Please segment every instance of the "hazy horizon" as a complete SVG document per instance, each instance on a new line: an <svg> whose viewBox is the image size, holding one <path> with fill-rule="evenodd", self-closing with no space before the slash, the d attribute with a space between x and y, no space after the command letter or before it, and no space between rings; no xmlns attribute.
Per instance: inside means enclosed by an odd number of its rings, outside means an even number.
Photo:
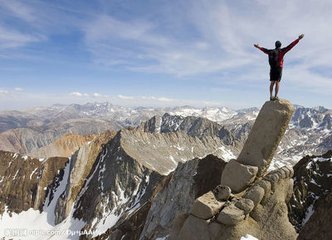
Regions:
<svg viewBox="0 0 332 240"><path fill-rule="evenodd" d="M257 106L239 107L238 108L224 105L198 105L200 104L194 105L187 104L171 105L168 106L164 105L160 106L156 106L152 104L143 106L144 105L135 105L129 104L129 105L118 103L111 102L107 101L101 102L96 101L92 102L84 102L62 103L56 103L48 105L41 105L31 106L24 108L1 109L0 108L0 113L2 112L13 111L18 111L25 112L30 110L34 110L40 108L46 109L50 107L58 105L67 106L76 104L80 105L91 104L101 104L108 103L113 105L117 107L122 107L134 109L137 108L147 108L156 109L179 108L190 107L199 109L208 108L226 108L230 110L236 110L234 111L240 110L254 108L260 109L263 105L266 102L263 102L261 106ZM294 103L293 104L293 105L302 107L307 108L314 108L323 107L332 110L332 109L327 107L323 105L311 106L306 106Z"/></svg>

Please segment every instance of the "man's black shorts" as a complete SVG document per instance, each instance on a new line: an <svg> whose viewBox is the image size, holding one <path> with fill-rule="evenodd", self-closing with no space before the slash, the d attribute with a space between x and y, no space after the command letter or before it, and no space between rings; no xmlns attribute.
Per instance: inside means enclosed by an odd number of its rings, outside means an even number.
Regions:
<svg viewBox="0 0 332 240"><path fill-rule="evenodd" d="M270 81L280 81L282 76L282 68L280 67L272 67L270 70Z"/></svg>

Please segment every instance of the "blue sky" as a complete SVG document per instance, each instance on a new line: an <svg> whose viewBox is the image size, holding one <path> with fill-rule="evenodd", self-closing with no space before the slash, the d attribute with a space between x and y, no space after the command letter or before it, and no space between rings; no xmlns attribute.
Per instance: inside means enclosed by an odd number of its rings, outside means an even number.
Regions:
<svg viewBox="0 0 332 240"><path fill-rule="evenodd" d="M332 33L330 29L332 22L332 1L295 0L285 1L255 0L224 1L220 0L95 0L52 1L32 0L0 0L0 110L21 109L58 103L111 102L115 104L130 106L175 106L182 105L205 106L227 106L233 108L260 106L268 99L269 71L267 56L253 47L254 42L268 48L273 48L275 40L280 40L284 46L296 39L299 34L305 33L304 39L286 55L283 76L281 84L280 97L289 99L293 103L310 107L319 105L332 108L331 94L332 90Z"/></svg>

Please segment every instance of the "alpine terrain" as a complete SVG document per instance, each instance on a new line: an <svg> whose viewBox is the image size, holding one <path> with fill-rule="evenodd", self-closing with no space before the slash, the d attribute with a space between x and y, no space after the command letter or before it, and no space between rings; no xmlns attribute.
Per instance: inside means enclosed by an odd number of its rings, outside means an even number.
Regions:
<svg viewBox="0 0 332 240"><path fill-rule="evenodd" d="M171 239L238 239L242 238L277 239L331 239L331 233L328 226L328 215L331 211L332 168L331 163L332 137L332 111L323 107L309 108L294 106L286 100L266 102L260 110L256 108L233 110L224 107L216 108L196 108L188 106L172 108L131 108L116 106L109 103L90 103L83 105L55 105L49 108L40 108L27 111L9 111L0 113L0 239Z"/></svg>

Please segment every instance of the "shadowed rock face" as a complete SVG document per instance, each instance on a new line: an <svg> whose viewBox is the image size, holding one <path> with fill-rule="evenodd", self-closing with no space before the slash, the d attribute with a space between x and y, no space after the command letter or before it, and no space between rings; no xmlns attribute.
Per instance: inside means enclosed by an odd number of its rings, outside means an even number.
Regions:
<svg viewBox="0 0 332 240"><path fill-rule="evenodd" d="M114 137L115 133L110 131L109 131L95 137L92 141L86 143L77 151L72 155L70 163L70 176L67 183L65 192L62 194L57 203L56 214L56 223L59 223L67 217L72 209L73 206L83 186L86 179L90 173L98 156L102 150L103 145L109 141Z"/></svg>
<svg viewBox="0 0 332 240"><path fill-rule="evenodd" d="M152 202L152 205L147 217L143 231L139 239L155 239L159 237L165 236L171 233L171 229L177 221L181 223L181 219L188 214L195 199L209 191L218 185L222 171L225 165L224 161L212 155L210 155L202 159L195 159L179 165L173 174L168 184L163 188Z"/></svg>
<svg viewBox="0 0 332 240"><path fill-rule="evenodd" d="M52 184L56 176L63 174L62 171L68 161L68 158L50 158L42 162L37 159L8 152L0 151L0 213L2 214L5 204L9 211L17 213L28 210L29 208L42 209L45 198L48 194L48 190L51 189L50 185Z"/></svg>
<svg viewBox="0 0 332 240"><path fill-rule="evenodd" d="M330 192L329 194L318 199L315 203L313 210L314 212L308 221L300 232L297 240L310 240L315 239L324 240L328 240L332 239L332 229L331 231L332 219L331 217L332 213L332 193Z"/></svg>
<svg viewBox="0 0 332 240"><path fill-rule="evenodd" d="M299 239L331 239L332 235L332 231L330 229L331 224L330 217L332 213L331 203L332 183L332 151L330 151L325 154L320 156L307 156L299 161L294 167L294 193L288 205L289 209L289 216L290 220L300 233Z"/></svg>
<svg viewBox="0 0 332 240"><path fill-rule="evenodd" d="M84 229L91 230L96 230L106 222L109 222L107 226L110 230L116 224L121 217L126 217L145 203L151 196L156 185L162 178L160 174L152 170L147 168L138 161L130 156L126 152L122 147L121 142L122 135L119 132L111 141L105 144L93 165L90 173L87 177L79 194L74 206L75 208L74 217L82 219L87 223Z"/></svg>

